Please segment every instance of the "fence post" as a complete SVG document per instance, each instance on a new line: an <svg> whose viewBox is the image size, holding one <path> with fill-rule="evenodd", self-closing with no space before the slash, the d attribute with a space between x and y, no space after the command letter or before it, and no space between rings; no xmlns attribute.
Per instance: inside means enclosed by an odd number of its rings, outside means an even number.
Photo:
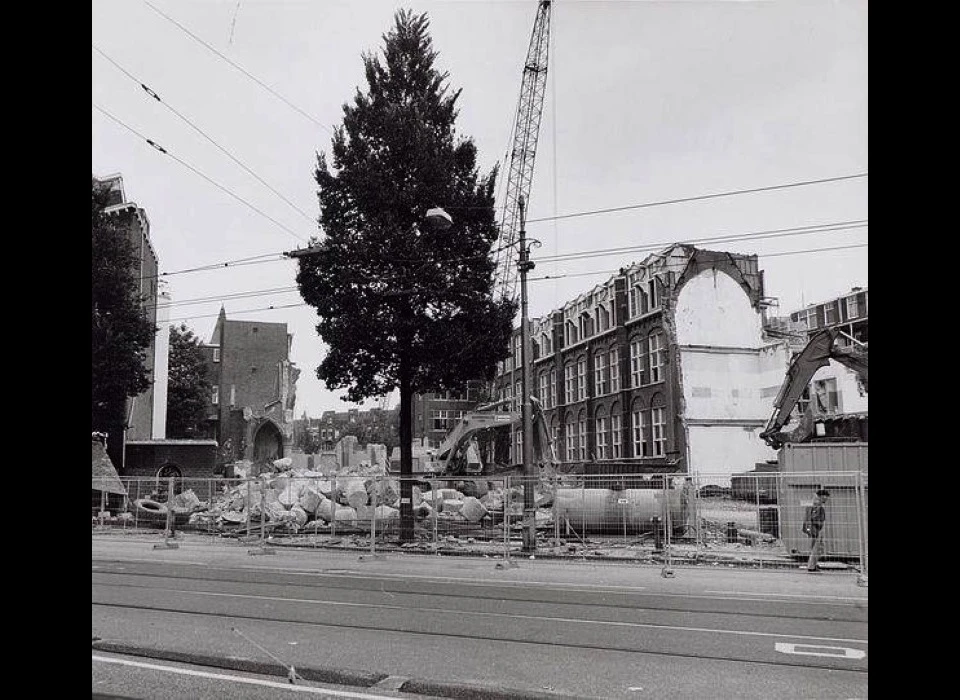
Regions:
<svg viewBox="0 0 960 700"><path fill-rule="evenodd" d="M867 539L867 524L866 526L865 500L863 497L862 482L861 477L863 472L857 471L856 488L857 520L858 527L860 564L860 571L857 578L857 585L863 587L867 587L868 583L867 556L868 558Z"/></svg>
<svg viewBox="0 0 960 700"><path fill-rule="evenodd" d="M105 526L104 522L106 506L106 492L104 489L106 484L106 480L104 479L101 485L101 489L100 506L98 515L99 525L101 528Z"/></svg>
<svg viewBox="0 0 960 700"><path fill-rule="evenodd" d="M503 491L504 495L503 502L503 516L504 546L503 561L496 564L496 568L518 568L517 562L513 560L510 554L510 511L511 503L510 478L505 475L503 485Z"/></svg>
<svg viewBox="0 0 960 700"><path fill-rule="evenodd" d="M665 578L673 578L675 574L672 568L671 553L672 520L671 516L670 489L673 479L663 474L663 505L665 512L663 519L665 534L664 557L664 565L661 571L661 576Z"/></svg>
<svg viewBox="0 0 960 700"><path fill-rule="evenodd" d="M175 538L175 520L172 508L173 508L174 488L175 477L171 476L168 482L168 492L166 518L166 524L163 535L163 543L153 545L153 550L160 549L175 549L179 548L179 544L175 542L170 542L171 538Z"/></svg>
<svg viewBox="0 0 960 700"><path fill-rule="evenodd" d="M438 556L440 554L439 550L438 521L438 516L439 506L437 499L436 480L430 480L431 492L431 499L432 509L431 514L434 551Z"/></svg>
<svg viewBox="0 0 960 700"><path fill-rule="evenodd" d="M754 486L756 501L757 531L761 533L757 540L757 546L761 545L763 541L762 533L763 534L760 506L759 492L760 480L759 482L760 476L758 475L754 477ZM763 565L763 558L762 553L757 553L757 559L759 563L759 567L762 571Z"/></svg>
<svg viewBox="0 0 960 700"><path fill-rule="evenodd" d="M372 509L370 525L370 552L369 559L374 560L383 560L385 557L381 554L377 555L375 546L376 538L376 525L377 515L378 493L381 486L380 475L376 475L374 479L374 485L372 497ZM360 561L366 560L365 556L358 556Z"/></svg>
<svg viewBox="0 0 960 700"><path fill-rule="evenodd" d="M253 555L275 555L275 550L266 546L265 530L266 490L267 490L266 477L262 476L261 486L260 513L260 529L259 544L257 548L248 550L248 554ZM248 481L248 495L250 494L251 482ZM250 516L248 512L248 535L249 533L249 524Z"/></svg>

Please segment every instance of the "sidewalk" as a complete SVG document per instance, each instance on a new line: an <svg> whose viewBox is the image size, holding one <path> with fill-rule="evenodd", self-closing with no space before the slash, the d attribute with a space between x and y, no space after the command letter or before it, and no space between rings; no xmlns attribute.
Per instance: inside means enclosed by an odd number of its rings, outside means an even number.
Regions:
<svg viewBox="0 0 960 700"><path fill-rule="evenodd" d="M369 551L295 548L285 546L269 547L273 554L261 556L259 547L234 540L214 540L201 536L181 535L176 541L177 549L154 549L162 540L159 535L100 535L93 536L92 559L105 561L134 560L308 573L374 573L380 576L456 580L477 583L487 582L501 584L511 582L559 587L575 586L601 590L605 588L641 589L650 592L692 593L719 587L732 593L751 593L839 597L868 601L868 588L858 585L857 571L839 563L834 569L828 561L822 574L809 574L800 562L795 569L746 569L719 564L694 566L674 565L668 570L673 577L663 577L664 566L660 564L638 564L608 560L556 559L513 557L509 563L496 556L443 556L403 552L378 553L373 557Z"/></svg>

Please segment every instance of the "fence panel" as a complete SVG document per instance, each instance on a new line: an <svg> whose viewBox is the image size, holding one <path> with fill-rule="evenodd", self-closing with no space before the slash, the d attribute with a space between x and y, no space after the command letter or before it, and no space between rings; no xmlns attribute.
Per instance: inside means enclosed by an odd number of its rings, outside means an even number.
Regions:
<svg viewBox="0 0 960 700"><path fill-rule="evenodd" d="M740 566L793 569L806 564L813 543L802 531L804 517L818 489L829 490L821 563L836 563L866 575L868 559L867 475L861 472L769 473L726 476L693 474L562 475L530 481L520 476L494 476L410 479L411 506L414 514L414 538L408 542L400 541L400 498L403 480L392 474L309 476L286 473L243 479L176 479L171 490L166 479L120 477L125 493L114 492L107 480L94 481L91 508L94 532L154 533L166 527L168 509L172 509L175 530L241 541L358 550L484 555L499 558L534 556L572 561L612 561L669 566Z"/></svg>

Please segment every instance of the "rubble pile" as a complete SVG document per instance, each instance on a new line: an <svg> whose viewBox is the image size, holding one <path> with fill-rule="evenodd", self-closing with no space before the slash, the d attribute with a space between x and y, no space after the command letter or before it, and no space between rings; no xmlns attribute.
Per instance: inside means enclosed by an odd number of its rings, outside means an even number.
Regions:
<svg viewBox="0 0 960 700"><path fill-rule="evenodd" d="M277 460L273 464L277 471L262 473L257 477L232 487L226 487L208 503L202 503L190 490L177 495L177 511L189 514L188 523L199 528L220 531L258 529L261 522L273 532L312 533L354 529L369 531L373 522L381 533L399 522L400 482L390 476L384 463L363 462L358 465L323 471L289 468L288 460ZM424 489L414 485L412 503L416 519L467 527L502 523L505 502L509 503L507 514L519 528L523 512L523 487L512 487L507 493L483 480L456 482L457 488ZM542 528L552 524L551 492L538 490L536 494L537 513L536 525ZM237 464L234 472L245 476L250 473L248 464Z"/></svg>

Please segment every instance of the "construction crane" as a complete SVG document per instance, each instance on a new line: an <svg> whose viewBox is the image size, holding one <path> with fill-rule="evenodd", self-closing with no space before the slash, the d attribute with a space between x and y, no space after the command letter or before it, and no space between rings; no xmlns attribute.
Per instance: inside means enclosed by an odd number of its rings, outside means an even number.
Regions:
<svg viewBox="0 0 960 700"><path fill-rule="evenodd" d="M523 225L524 209L529 209L529 200L546 85L548 58L551 1L540 0L524 66L521 88L513 134L513 143L500 227L500 239L497 247L496 268L494 283L500 298L514 299L517 295L518 272L516 263L513 257L519 231Z"/></svg>

